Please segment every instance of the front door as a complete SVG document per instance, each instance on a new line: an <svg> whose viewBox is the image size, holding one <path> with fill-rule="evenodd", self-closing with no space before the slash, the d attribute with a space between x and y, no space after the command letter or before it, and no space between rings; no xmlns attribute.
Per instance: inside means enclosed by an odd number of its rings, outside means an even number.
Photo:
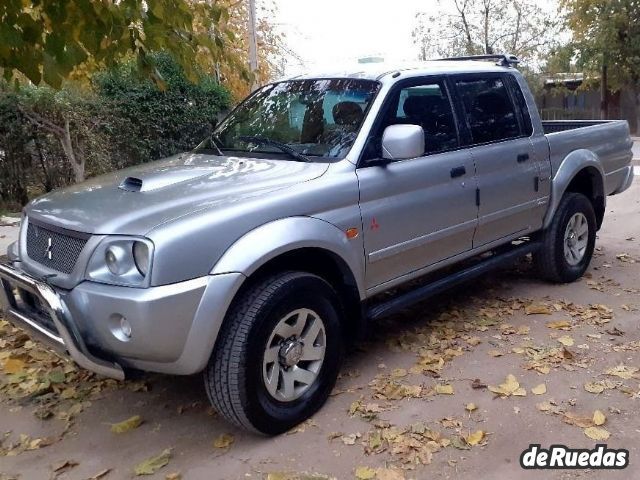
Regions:
<svg viewBox="0 0 640 480"><path fill-rule="evenodd" d="M367 261L366 288L373 288L470 249L477 220L476 191L473 159L467 150L461 150L453 109L444 79L431 77L427 79L414 79L398 84L390 94L373 131L372 142L378 142L368 155L370 159L380 155L379 142L385 127L394 124L418 124L425 130L425 155L418 158L396 161L383 166L362 166L357 169L360 191L360 205L363 224L365 251Z"/></svg>

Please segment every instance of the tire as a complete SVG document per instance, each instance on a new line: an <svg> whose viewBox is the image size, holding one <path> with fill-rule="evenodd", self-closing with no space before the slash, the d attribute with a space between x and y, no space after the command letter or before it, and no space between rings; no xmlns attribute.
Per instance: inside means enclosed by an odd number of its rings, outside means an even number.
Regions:
<svg viewBox="0 0 640 480"><path fill-rule="evenodd" d="M343 356L343 340L340 303L337 295L330 285L320 277L305 272L282 272L252 286L235 301L226 318L214 351L204 373L205 388L213 406L222 416L235 425L267 435L275 435L287 431L313 414L324 404L336 381ZM316 358L321 355L323 349L325 354L319 364ZM307 384L290 379L303 379Z"/></svg>
<svg viewBox="0 0 640 480"><path fill-rule="evenodd" d="M588 267L592 257L595 244L597 225L593 206L587 197L582 194L569 192L564 195L553 218L551 225L542 233L542 248L535 256L536 266L542 278L557 283L568 283L581 278ZM586 234L581 234L584 224L587 229ZM567 241L567 247L565 250L565 241Z"/></svg>

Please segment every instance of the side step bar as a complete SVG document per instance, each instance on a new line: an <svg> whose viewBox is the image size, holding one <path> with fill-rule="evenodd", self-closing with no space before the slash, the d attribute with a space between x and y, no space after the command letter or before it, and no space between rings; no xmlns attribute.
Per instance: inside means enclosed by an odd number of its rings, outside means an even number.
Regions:
<svg viewBox="0 0 640 480"><path fill-rule="evenodd" d="M542 243L533 241L528 241L521 244L514 246L503 252L497 253L473 265L427 284L399 295L383 302L374 304L366 309L365 315L368 320L375 320L392 314L444 291L454 286L478 277L493 269L512 262L518 258L534 252L540 249Z"/></svg>

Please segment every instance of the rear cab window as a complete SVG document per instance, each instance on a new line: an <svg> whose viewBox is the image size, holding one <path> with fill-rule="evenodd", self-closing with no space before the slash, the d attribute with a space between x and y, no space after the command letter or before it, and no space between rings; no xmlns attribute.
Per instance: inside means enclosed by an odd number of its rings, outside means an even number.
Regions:
<svg viewBox="0 0 640 480"><path fill-rule="evenodd" d="M508 75L506 78L511 91L513 94L518 112L521 121L522 133L526 136L531 136L533 133L533 127L528 107L521 87L516 79L513 75Z"/></svg>
<svg viewBox="0 0 640 480"><path fill-rule="evenodd" d="M482 75L453 78L457 92L462 104L464 118L470 133L473 144L484 144L522 137L523 133L521 114L514 101L505 80L505 76L499 75L486 76Z"/></svg>

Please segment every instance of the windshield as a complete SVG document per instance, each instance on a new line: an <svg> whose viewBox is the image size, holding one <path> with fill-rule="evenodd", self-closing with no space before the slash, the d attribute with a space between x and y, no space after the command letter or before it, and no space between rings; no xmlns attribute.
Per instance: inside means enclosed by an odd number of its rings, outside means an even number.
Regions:
<svg viewBox="0 0 640 480"><path fill-rule="evenodd" d="M265 154L284 158L299 159L322 157L326 159L341 159L346 155L354 142L369 107L379 87L378 82L352 79L325 79L321 80L298 80L276 83L262 88L240 105L217 127L212 136L199 147L227 153L225 151Z"/></svg>

